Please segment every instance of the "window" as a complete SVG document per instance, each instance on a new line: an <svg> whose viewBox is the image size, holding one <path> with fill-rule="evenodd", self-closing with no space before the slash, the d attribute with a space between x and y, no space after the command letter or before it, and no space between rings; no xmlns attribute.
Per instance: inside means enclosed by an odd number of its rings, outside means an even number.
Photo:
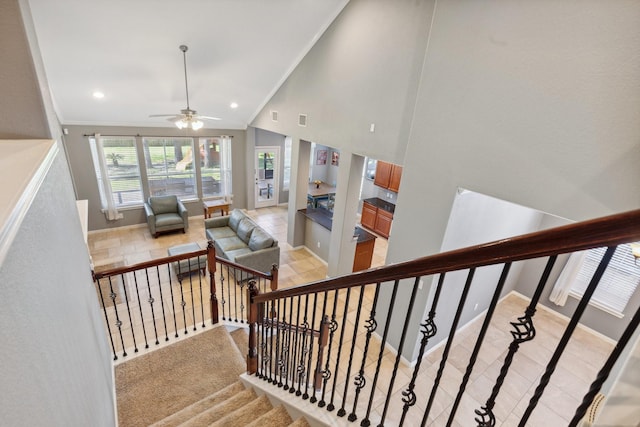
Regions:
<svg viewBox="0 0 640 427"><path fill-rule="evenodd" d="M202 192L203 198L219 196L223 196L221 182L222 178L221 167L221 163L222 159L221 154L222 149L221 144L221 138L200 138L199 143L201 159Z"/></svg>
<svg viewBox="0 0 640 427"><path fill-rule="evenodd" d="M196 198L195 171L194 164L193 139L184 137L168 138L156 138L146 137L142 140L149 187L150 196L167 195L176 195L180 199Z"/></svg>
<svg viewBox="0 0 640 427"><path fill-rule="evenodd" d="M283 172L283 191L289 191L290 186L291 168L292 144L292 138L287 136L285 139L284 151Z"/></svg>
<svg viewBox="0 0 640 427"><path fill-rule="evenodd" d="M635 259L632 253L630 244L621 244L616 250L606 270L591 299L590 303L616 316L621 317L628 302L640 282L640 267L635 265ZM597 248L586 252L582 265L572 286L570 295L581 298L607 248Z"/></svg>
<svg viewBox="0 0 640 427"><path fill-rule="evenodd" d="M116 137L95 135L97 136L90 138L90 145L100 193L102 208L107 214L108 219L118 219L117 208L132 205L141 205L143 198L140 175L140 170L136 148L136 141L134 137Z"/></svg>

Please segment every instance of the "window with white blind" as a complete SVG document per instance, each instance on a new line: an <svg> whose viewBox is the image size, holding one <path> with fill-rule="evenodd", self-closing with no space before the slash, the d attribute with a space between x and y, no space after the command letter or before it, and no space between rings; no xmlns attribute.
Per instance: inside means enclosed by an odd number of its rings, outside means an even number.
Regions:
<svg viewBox="0 0 640 427"><path fill-rule="evenodd" d="M181 137L164 138L146 137L142 139L150 196L175 195L180 199L197 198L194 159L200 159L199 151L195 157L193 150L193 138Z"/></svg>
<svg viewBox="0 0 640 427"><path fill-rule="evenodd" d="M635 265L635 258L632 253L630 244L622 244L616 250L607 268L591 299L590 303L618 317L622 317L626 305L640 283L640 266ZM587 287L607 248L598 248L587 251L584 260L576 278L572 285L570 295L576 297L581 298Z"/></svg>
<svg viewBox="0 0 640 427"><path fill-rule="evenodd" d="M108 210L110 205L116 208L142 204L143 198L140 174L140 170L136 148L136 141L134 137L97 136L90 138L90 144L103 210ZM113 201L110 204L109 198Z"/></svg>

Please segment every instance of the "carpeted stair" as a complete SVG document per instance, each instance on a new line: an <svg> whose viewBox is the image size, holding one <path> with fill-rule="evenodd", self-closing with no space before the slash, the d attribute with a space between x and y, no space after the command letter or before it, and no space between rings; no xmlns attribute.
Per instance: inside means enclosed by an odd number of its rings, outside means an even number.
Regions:
<svg viewBox="0 0 640 427"><path fill-rule="evenodd" d="M282 427L286 426L309 427L308 423L303 417L294 421L282 405L273 406L267 396L258 396L253 389L247 389L237 378L243 371L248 338L246 331L240 328L229 334L223 326L123 363L116 367L116 386L119 409L119 425L123 427L149 425L157 427L196 427L203 426L226 427ZM180 374L157 378L160 373L178 370ZM140 372L154 373L151 380ZM171 394L170 398L165 398L164 394ZM223 351L225 355L215 354ZM194 368L189 367L194 362Z"/></svg>

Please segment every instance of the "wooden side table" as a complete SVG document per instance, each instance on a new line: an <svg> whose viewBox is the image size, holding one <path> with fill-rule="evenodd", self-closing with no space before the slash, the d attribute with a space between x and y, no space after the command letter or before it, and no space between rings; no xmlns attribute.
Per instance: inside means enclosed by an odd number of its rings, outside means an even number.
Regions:
<svg viewBox="0 0 640 427"><path fill-rule="evenodd" d="M204 215L205 218L210 218L212 213L214 213L219 210L222 216L229 214L229 209L230 203L223 200L214 200L212 201L203 201Z"/></svg>

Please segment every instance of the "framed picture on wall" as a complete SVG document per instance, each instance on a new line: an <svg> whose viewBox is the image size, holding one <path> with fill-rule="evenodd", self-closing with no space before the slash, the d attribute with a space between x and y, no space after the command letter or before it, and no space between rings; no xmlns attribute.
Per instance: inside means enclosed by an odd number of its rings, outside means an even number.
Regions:
<svg viewBox="0 0 640 427"><path fill-rule="evenodd" d="M319 165L326 165L327 159L327 150L318 150L317 153L317 159L316 164Z"/></svg>
<svg viewBox="0 0 640 427"><path fill-rule="evenodd" d="M335 151L332 151L331 156L331 165L338 166L339 164L339 152Z"/></svg>

